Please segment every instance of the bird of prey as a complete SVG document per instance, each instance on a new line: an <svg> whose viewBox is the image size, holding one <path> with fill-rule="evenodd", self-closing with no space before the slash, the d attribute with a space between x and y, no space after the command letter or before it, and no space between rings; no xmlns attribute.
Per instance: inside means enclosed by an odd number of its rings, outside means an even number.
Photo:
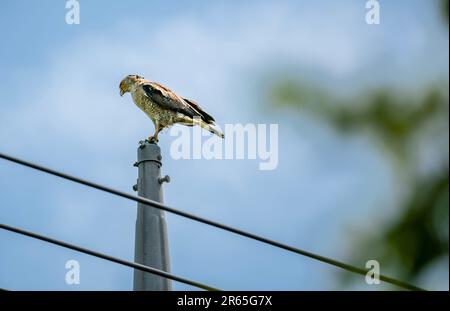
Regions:
<svg viewBox="0 0 450 311"><path fill-rule="evenodd" d="M127 75L120 83L120 95L122 96L129 91L135 104L153 121L155 128L155 133L148 138L149 142L158 142L158 133L163 129L177 123L189 126L198 125L219 137L224 138L224 134L214 127L214 118L203 110L195 101L181 97L161 84L147 80L140 76L136 75Z"/></svg>

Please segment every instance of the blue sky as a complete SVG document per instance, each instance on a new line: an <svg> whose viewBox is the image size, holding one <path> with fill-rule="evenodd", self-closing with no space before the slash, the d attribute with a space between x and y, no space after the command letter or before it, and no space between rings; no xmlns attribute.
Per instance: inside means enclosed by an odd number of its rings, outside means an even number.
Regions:
<svg viewBox="0 0 450 311"><path fill-rule="evenodd" d="M138 141L149 135L154 126L131 102L129 96L119 97L118 83L127 74L136 73L165 84L186 97L195 99L222 124L229 123L279 123L279 167L272 171L259 171L256 160L204 160L174 161L168 155L171 138L166 131L159 138L164 157L163 174L171 175L171 183L165 185L165 202L172 206L302 248L345 261L351 260L356 236L370 235L397 213L397 205L402 198L389 162L364 136L342 137L316 119L275 110L264 100L269 81L275 73L284 72L322 83L328 88L341 92L356 92L368 86L389 85L398 88L411 88L448 78L448 35L433 1L399 1L381 3L381 25L369 26L364 22L365 9L362 1L247 1L243 4L237 1L182 1L81 1L81 25L65 25L65 1L3 1L0 5L0 26L3 30L0 54L0 151L20 157L129 192L137 177L134 166ZM130 260L134 257L134 226L136 211L134 203L0 161L0 221ZM248 289L327 290L341 288L341 274L334 268L169 214L167 216L172 273L225 289ZM0 287L16 290L131 290L133 270L7 232L0 232ZM444 277L422 276L419 285L448 289L448 257L446 264L437 263L436 269ZM81 266L81 285L65 285L65 261L77 259ZM349 288L370 289L358 275ZM174 289L193 289L174 282ZM382 284L374 289L387 289Z"/></svg>

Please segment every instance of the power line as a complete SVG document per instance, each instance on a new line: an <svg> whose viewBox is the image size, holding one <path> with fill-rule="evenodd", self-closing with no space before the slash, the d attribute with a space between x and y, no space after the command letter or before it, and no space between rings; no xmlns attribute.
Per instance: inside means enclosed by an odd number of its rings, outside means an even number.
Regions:
<svg viewBox="0 0 450 311"><path fill-rule="evenodd" d="M184 278L171 274L167 272L137 263L132 262L108 255L75 245L48 237L32 232L0 223L0 228L9 231L13 232L50 243L66 248L70 249L109 261L113 262L153 274L170 279L206 290L213 291L218 291L219 289L197 282Z"/></svg>
<svg viewBox="0 0 450 311"><path fill-rule="evenodd" d="M199 222L230 232L279 248L326 263L333 266L358 274L366 276L368 270L364 269L344 263L328 257L323 256L310 252L288 245L251 233L229 226L192 214L169 207L158 202L154 201L105 186L77 177L73 176L33 163L4 154L0 152L0 158L31 168L90 187L144 204ZM424 290L424 289L402 281L380 274L379 277L382 281L410 290Z"/></svg>

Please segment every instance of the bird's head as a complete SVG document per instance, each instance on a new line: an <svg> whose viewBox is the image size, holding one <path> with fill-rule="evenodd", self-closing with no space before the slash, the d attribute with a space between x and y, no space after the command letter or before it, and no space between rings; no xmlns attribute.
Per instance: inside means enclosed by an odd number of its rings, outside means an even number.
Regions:
<svg viewBox="0 0 450 311"><path fill-rule="evenodd" d="M120 90L120 95L122 96L126 93L131 91L132 86L139 80L144 78L140 76L136 75L128 75L121 81L119 86Z"/></svg>

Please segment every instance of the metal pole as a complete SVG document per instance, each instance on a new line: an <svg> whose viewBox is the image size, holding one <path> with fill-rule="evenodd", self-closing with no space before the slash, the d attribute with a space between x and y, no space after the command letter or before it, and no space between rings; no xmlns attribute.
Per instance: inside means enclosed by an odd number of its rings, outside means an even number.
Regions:
<svg viewBox="0 0 450 311"><path fill-rule="evenodd" d="M164 213L164 211L138 203L135 238L135 262L168 272L170 272L169 262L167 228ZM134 188L140 196L163 203L162 183L170 180L168 176L161 178L160 175L161 162L162 158L159 146L153 143L145 142L141 142L137 152L138 156L138 160L135 164L138 168L138 181ZM169 279L138 270L134 270L134 291L164 291L171 290L171 283Z"/></svg>

